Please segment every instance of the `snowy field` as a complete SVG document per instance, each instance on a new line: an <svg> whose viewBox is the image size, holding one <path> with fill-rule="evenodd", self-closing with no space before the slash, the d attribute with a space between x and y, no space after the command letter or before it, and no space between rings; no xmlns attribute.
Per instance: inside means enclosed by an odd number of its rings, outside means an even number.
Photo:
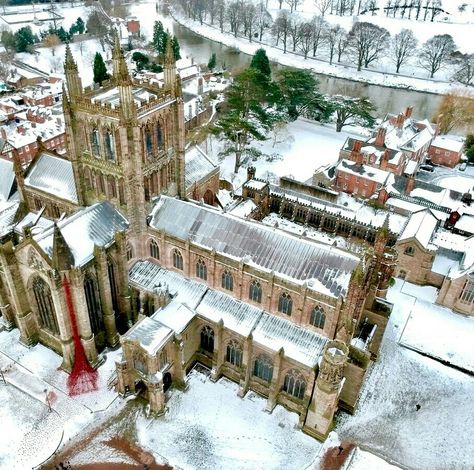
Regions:
<svg viewBox="0 0 474 470"><path fill-rule="evenodd" d="M358 71L352 62L345 57L340 64L329 64L323 45L316 60L310 57L305 60L301 53L293 54L291 43L286 54L280 49L274 46L275 40L266 32L262 42L249 42L247 38L237 37L228 32L227 25L223 35L217 26L199 23L183 16L178 10L173 13L176 20L199 35L238 49L243 52L252 55L262 44L270 59L283 65L311 69L317 73L380 85L437 93L445 93L452 88L470 90L459 84L452 85L448 82L453 71L451 66L443 68L431 79L426 71L417 66L416 57L408 64L401 67L400 74L394 73L394 66L387 54L383 54L382 59L369 69ZM436 34L448 34L452 36L459 50L464 53L474 53L474 46L471 40L474 20L474 16L467 7L466 14L453 16L451 20L459 22L434 21L413 21L406 19L387 17L383 14L354 16L325 15L325 20L332 25L338 24L348 32L356 21L371 22L388 30L393 37L403 28L412 29L421 47L424 42ZM310 20L318 11L313 0L306 0L299 5L295 15L301 20ZM277 0L268 1L268 9L274 20L279 12ZM453 12L457 13L457 6L461 2L448 2ZM288 6L284 4L283 9Z"/></svg>
<svg viewBox="0 0 474 470"><path fill-rule="evenodd" d="M235 154L227 155L220 164L221 177L233 183L234 189L239 188L246 180L246 167L255 163L257 177L274 181L283 176L290 176L301 181L311 178L315 170L338 160L339 151L345 141L349 137L364 138L360 128L353 128L349 126L339 133L335 131L334 124L322 125L318 123L304 119L299 119L288 124L285 129L277 135L277 141L274 146L274 135L269 135L268 140L262 142L254 141L250 146L259 150L270 158L263 156L253 163L251 159L243 160L238 175L234 174ZM222 142L214 141L206 149L215 159L222 148Z"/></svg>
<svg viewBox="0 0 474 470"><path fill-rule="evenodd" d="M474 377L451 368L399 345L398 341L410 312L406 302L399 302L402 281L397 280L396 285L389 290L388 300L396 303L384 336L379 357L366 378L355 414L351 416L344 414L339 415L336 431L341 439L351 440L366 449L409 468L420 470L472 470L474 466L474 440L468 438L474 426L474 409L471 404L474 393ZM402 293L415 294L428 303L434 300L436 289L428 287L422 288L405 283ZM459 337L464 333L458 329L453 338ZM420 410L416 411L416 405L420 405ZM423 331L418 331L419 335L423 336Z"/></svg>

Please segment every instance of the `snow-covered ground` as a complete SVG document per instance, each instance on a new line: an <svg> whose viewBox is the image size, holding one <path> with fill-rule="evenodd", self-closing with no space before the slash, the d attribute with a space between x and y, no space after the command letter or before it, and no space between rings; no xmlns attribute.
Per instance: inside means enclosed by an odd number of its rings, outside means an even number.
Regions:
<svg viewBox="0 0 474 470"><path fill-rule="evenodd" d="M276 181L282 176L290 176L301 181L311 178L315 170L338 160L339 151L345 141L349 137L364 138L363 129L347 127L341 132L336 132L333 124L324 125L304 119L299 119L288 124L283 131L277 131L277 141L274 146L274 135L270 135L268 140L260 142L256 141L252 142L251 147L258 149L268 157L262 156L255 163L248 159L243 161L238 174L234 173L235 154L229 154L220 163L221 178L225 179L233 183L234 189L238 189L246 180L246 167L252 164L256 164L256 177ZM206 147L209 154L215 157L222 149L222 143L214 140Z"/></svg>
<svg viewBox="0 0 474 470"><path fill-rule="evenodd" d="M172 13L176 21L200 35L207 38L237 49L247 54L253 55L257 48L264 47L270 60L277 62L283 65L311 69L316 73L380 85L436 93L445 93L454 88L459 89L470 89L459 84L448 83L453 72L452 66L441 69L436 75L434 79L430 79L427 72L418 66L416 58L412 59L411 63L403 66L400 74L394 73L394 66L389 57L389 53L384 54L379 62L369 69L358 71L352 62L346 58L339 64L329 64L326 53L320 53L325 49L323 44L316 60L310 57L305 60L301 53L296 54L292 53L292 47L288 46L288 53L274 46L275 40L267 33L264 37L262 43L255 41L249 42L247 38L236 37L226 30L222 33L217 25L201 24L186 17L178 9ZM471 40L474 19L472 15L464 15L465 23L434 22L434 23L387 17L383 14L354 16L342 16L325 14L325 20L332 25L338 24L348 32L356 21L365 21L374 23L387 29L392 36L398 33L402 28L412 29L421 46L427 40L437 34L451 34L459 50L465 53L474 53L474 46ZM295 15L302 20L309 20L313 15L318 13L313 0L305 0L299 7ZM273 0L268 3L268 9L274 20L279 12L277 0Z"/></svg>
<svg viewBox="0 0 474 470"><path fill-rule="evenodd" d="M400 291L403 281L397 280L395 286L389 290L388 299L395 303L384 337L379 357L369 372L362 389L357 409L353 416L340 415L336 429L341 439L351 440L366 449L409 468L420 470L442 470L446 469L471 470L474 466L474 441L468 438L474 425L474 409L471 404L474 393L474 377L456 370L406 348L397 343L410 313L407 301L400 301ZM420 287L405 283L402 292L414 295L427 302L434 302L436 289L429 287ZM460 324L456 332L450 331L455 340L463 334ZM429 324L418 330L419 337L424 337L424 329L430 329ZM453 325L452 319L446 319L446 325ZM420 405L418 412L415 405Z"/></svg>

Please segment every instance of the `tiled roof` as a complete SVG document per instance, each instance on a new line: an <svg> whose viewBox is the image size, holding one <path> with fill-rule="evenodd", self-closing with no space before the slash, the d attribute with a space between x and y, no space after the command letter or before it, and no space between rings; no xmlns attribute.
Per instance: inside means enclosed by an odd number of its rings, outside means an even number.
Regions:
<svg viewBox="0 0 474 470"><path fill-rule="evenodd" d="M77 191L71 162L63 158L46 153L42 153L32 164L25 179L25 185L40 190L57 197L77 204L78 200Z"/></svg>
<svg viewBox="0 0 474 470"><path fill-rule="evenodd" d="M185 185L187 190L195 183L206 177L210 173L215 170L216 166L198 146L193 146L185 150Z"/></svg>
<svg viewBox="0 0 474 470"><path fill-rule="evenodd" d="M162 196L153 210L150 226L182 240L187 240L235 259L242 259L246 264L255 265L262 269L271 271L300 283L307 281L308 287L323 294L335 297L345 294L351 274L360 261L357 257L337 248L298 238L287 233L263 225L257 222L240 219L211 208Z"/></svg>

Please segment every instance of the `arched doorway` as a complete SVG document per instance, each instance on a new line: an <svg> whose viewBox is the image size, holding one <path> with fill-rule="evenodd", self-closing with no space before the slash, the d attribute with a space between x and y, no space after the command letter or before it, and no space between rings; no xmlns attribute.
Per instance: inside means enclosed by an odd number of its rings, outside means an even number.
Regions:
<svg viewBox="0 0 474 470"><path fill-rule="evenodd" d="M215 197L214 198L214 193L210 190L208 188L204 194L204 202L209 205L214 205Z"/></svg>
<svg viewBox="0 0 474 470"><path fill-rule="evenodd" d="M139 396L145 396L145 395L147 391L147 387L143 380L136 380L134 386L135 384L135 391L138 397Z"/></svg>
<svg viewBox="0 0 474 470"><path fill-rule="evenodd" d="M170 373L168 372L164 374L163 379L163 387L165 393L170 387L172 382L172 378Z"/></svg>

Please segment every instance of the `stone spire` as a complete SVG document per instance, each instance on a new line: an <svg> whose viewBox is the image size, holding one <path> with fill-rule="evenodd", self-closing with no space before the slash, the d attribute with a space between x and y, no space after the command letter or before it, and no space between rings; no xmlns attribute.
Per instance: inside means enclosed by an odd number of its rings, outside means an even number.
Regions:
<svg viewBox="0 0 474 470"><path fill-rule="evenodd" d="M115 82L118 86L123 85L121 86L131 85L132 81L128 70L120 43L120 39L117 31L114 35L114 44L112 53L113 67L113 77Z"/></svg>
<svg viewBox="0 0 474 470"><path fill-rule="evenodd" d="M176 63L172 46L170 38L167 42L164 60L164 82L165 88L171 90L172 94L175 95L177 82L176 79Z"/></svg>
<svg viewBox="0 0 474 470"><path fill-rule="evenodd" d="M79 76L77 64L74 60L69 44L67 42L66 48L64 68L66 77L66 81L69 100L72 104L82 93L82 84L81 80Z"/></svg>
<svg viewBox="0 0 474 470"><path fill-rule="evenodd" d="M71 269L74 265L74 257L70 249L59 228L55 222L54 226L53 237L53 244L52 263L54 268L60 271L67 271Z"/></svg>

